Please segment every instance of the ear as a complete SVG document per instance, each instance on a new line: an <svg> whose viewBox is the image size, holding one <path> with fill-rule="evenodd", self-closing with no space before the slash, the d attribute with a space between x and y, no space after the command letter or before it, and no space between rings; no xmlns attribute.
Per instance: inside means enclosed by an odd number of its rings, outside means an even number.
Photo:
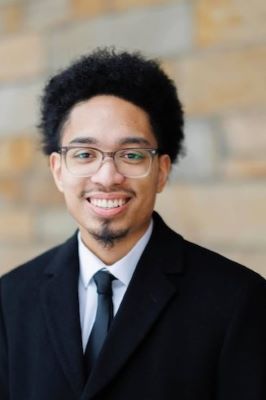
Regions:
<svg viewBox="0 0 266 400"><path fill-rule="evenodd" d="M53 152L50 156L50 160L49 158L50 164L50 169L52 173L55 183L57 187L60 192L63 192L62 174L61 161L61 157L59 153Z"/></svg>
<svg viewBox="0 0 266 400"><path fill-rule="evenodd" d="M159 173L157 185L157 193L163 192L162 191L168 179L169 174L171 170L171 160L169 156L170 155L164 154L159 157Z"/></svg>

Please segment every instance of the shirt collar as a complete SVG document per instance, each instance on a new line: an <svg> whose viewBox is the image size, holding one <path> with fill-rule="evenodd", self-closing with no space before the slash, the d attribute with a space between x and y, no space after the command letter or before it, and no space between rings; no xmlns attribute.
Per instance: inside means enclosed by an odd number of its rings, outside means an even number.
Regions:
<svg viewBox="0 0 266 400"><path fill-rule="evenodd" d="M128 285L135 270L137 264L151 236L153 227L153 221L151 220L148 228L142 237L138 241L130 251L122 258L115 263L111 265L107 265L102 262L93 252L86 247L81 238L80 231L78 234L78 246L80 269L80 279L86 289L94 274L98 271L102 269L106 269L121 282L127 286Z"/></svg>

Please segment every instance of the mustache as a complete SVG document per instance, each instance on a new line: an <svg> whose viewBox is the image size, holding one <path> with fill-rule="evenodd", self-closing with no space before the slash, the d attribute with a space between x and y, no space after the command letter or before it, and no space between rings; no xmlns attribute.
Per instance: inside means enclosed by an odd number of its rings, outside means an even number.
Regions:
<svg viewBox="0 0 266 400"><path fill-rule="evenodd" d="M130 196L136 196L136 194L134 190L130 189L108 188L110 189L100 188L92 188L94 189L83 190L80 194L80 198L88 197L92 194L96 194L94 193L100 194L104 194L115 193L124 194Z"/></svg>

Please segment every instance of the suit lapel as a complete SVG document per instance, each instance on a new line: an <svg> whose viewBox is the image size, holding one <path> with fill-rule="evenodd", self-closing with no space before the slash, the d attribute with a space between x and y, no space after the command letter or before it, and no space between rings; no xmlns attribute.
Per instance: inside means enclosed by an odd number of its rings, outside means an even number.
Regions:
<svg viewBox="0 0 266 400"><path fill-rule="evenodd" d="M182 239L177 240L177 235L167 228L159 217L155 214L155 227L150 241L139 262L127 291L117 314L115 318L101 353L84 391L84 397L81 399L91 399L110 382L122 368L131 355L137 348L156 322L171 299L178 294L176 287L169 278L169 274L179 274L182 270ZM176 258L173 266L173 251L175 255L179 254L179 259Z"/></svg>
<svg viewBox="0 0 266 400"><path fill-rule="evenodd" d="M45 271L45 280L41 290L41 299L49 336L56 355L65 375L69 382L75 394L79 397L82 391L84 384L83 359L79 314L78 291L78 284L79 268L76 235L63 245L59 250L52 262Z"/></svg>

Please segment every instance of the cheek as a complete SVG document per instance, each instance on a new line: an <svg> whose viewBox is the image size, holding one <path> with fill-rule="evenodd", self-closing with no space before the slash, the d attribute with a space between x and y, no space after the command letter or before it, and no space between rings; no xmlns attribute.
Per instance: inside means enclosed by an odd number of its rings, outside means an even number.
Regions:
<svg viewBox="0 0 266 400"><path fill-rule="evenodd" d="M140 211L145 207L149 207L153 206L155 200L157 189L157 181L156 179L152 179L150 178L147 182L143 183L144 184L140 186L138 191L140 200Z"/></svg>
<svg viewBox="0 0 266 400"><path fill-rule="evenodd" d="M74 199L79 197L81 192L82 192L83 184L78 180L74 178L69 176L65 176L63 180L62 178L62 191L64 195L66 200L71 199L75 200Z"/></svg>

